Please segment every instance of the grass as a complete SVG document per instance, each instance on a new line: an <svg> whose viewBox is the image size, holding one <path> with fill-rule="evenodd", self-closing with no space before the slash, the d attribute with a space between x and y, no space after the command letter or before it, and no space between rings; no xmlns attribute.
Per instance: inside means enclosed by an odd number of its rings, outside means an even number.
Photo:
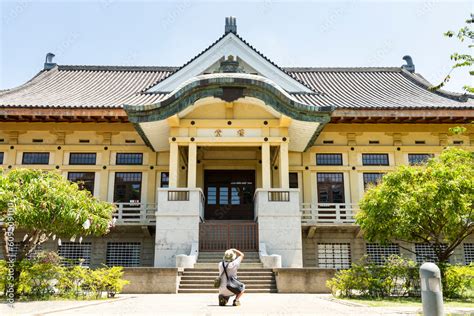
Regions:
<svg viewBox="0 0 474 316"><path fill-rule="evenodd" d="M421 307L421 298L411 297L395 297L391 298L339 298L342 300L350 302L358 303L373 307L379 307L402 306L417 306ZM474 308L474 298L470 298L456 299L444 299L444 305L447 307L463 307Z"/></svg>

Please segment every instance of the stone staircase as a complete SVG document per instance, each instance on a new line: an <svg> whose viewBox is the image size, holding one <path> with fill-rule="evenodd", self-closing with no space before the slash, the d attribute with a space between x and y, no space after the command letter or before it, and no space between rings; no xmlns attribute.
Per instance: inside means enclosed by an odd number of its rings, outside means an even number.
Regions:
<svg viewBox="0 0 474 316"><path fill-rule="evenodd" d="M213 287L214 279L219 276L217 265L222 260L223 252L200 252L196 263L193 269L184 269L181 276L178 293L218 293L218 290ZM246 293L273 293L277 292L275 277L272 269L264 269L257 252L245 253L245 257L239 269L238 274L239 279L246 284Z"/></svg>

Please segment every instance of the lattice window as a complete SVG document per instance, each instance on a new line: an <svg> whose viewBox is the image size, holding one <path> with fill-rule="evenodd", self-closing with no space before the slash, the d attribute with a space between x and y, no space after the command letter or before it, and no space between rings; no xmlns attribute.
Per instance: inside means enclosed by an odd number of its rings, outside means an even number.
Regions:
<svg viewBox="0 0 474 316"><path fill-rule="evenodd" d="M79 188L88 190L92 195L94 192L95 173L93 172L69 172L68 175L68 180L72 182L78 183Z"/></svg>
<svg viewBox="0 0 474 316"><path fill-rule="evenodd" d="M67 242L63 242L58 248L58 254L65 259L62 260L62 265L67 266L79 265L86 266L90 266L91 256L91 243L83 243Z"/></svg>
<svg viewBox="0 0 474 316"><path fill-rule="evenodd" d="M70 157L69 162L70 165L95 165L96 163L96 153L70 153Z"/></svg>
<svg viewBox="0 0 474 316"><path fill-rule="evenodd" d="M342 165L343 163L342 158L342 154L316 154L316 164L319 165Z"/></svg>
<svg viewBox="0 0 474 316"><path fill-rule="evenodd" d="M161 176L160 187L163 188L168 188L169 186L169 172L161 172Z"/></svg>
<svg viewBox="0 0 474 316"><path fill-rule="evenodd" d="M0 164L3 164L4 157L4 153L2 152L0 152Z"/></svg>
<svg viewBox="0 0 474 316"><path fill-rule="evenodd" d="M363 173L363 177L364 189L366 190L369 186L370 185L377 185L381 180L384 174L385 173Z"/></svg>
<svg viewBox="0 0 474 316"><path fill-rule="evenodd" d="M321 268L331 268L346 269L350 268L351 263L350 244L348 243L318 243L318 266Z"/></svg>
<svg viewBox="0 0 474 316"><path fill-rule="evenodd" d="M22 160L22 164L41 164L48 165L49 163L49 157L50 153L46 152L24 152L23 155Z"/></svg>
<svg viewBox="0 0 474 316"><path fill-rule="evenodd" d="M391 255L400 255L400 251L399 246L398 244L393 244L383 245L372 243L367 243L366 245L366 249L369 260L373 263L377 265L383 265L385 262L386 258L390 256Z"/></svg>
<svg viewBox="0 0 474 316"><path fill-rule="evenodd" d="M415 243L416 261L417 263L421 264L424 262L434 262L434 264L437 260L437 257L435 252L431 244L425 243L417 243L416 245ZM443 244L441 246L442 249L446 249L447 245Z"/></svg>
<svg viewBox="0 0 474 316"><path fill-rule="evenodd" d="M426 163L428 159L432 158L435 156L432 154L408 154L408 158L410 166L411 165L417 165Z"/></svg>
<svg viewBox="0 0 474 316"><path fill-rule="evenodd" d="M117 172L115 175L114 202L131 203L139 203L141 200L141 188L142 172Z"/></svg>
<svg viewBox="0 0 474 316"><path fill-rule="evenodd" d="M465 243L464 246L464 254L465 264L468 265L473 262L474 262L474 243Z"/></svg>
<svg viewBox="0 0 474 316"><path fill-rule="evenodd" d="M140 257L141 247L141 243L137 242L109 242L107 244L106 265L111 266L138 267L141 263Z"/></svg>
<svg viewBox="0 0 474 316"><path fill-rule="evenodd" d="M35 250L26 257L29 259L33 259L38 253L39 252L43 250L43 249L42 245L38 245ZM14 242L14 244L11 250L11 252L14 258L16 258L20 244L20 242Z"/></svg>
<svg viewBox="0 0 474 316"><path fill-rule="evenodd" d="M142 165L143 163L143 154L141 153L117 153L116 158L116 164L119 165Z"/></svg>
<svg viewBox="0 0 474 316"><path fill-rule="evenodd" d="M362 154L362 164L365 166L388 166L389 164L389 159L388 154Z"/></svg>

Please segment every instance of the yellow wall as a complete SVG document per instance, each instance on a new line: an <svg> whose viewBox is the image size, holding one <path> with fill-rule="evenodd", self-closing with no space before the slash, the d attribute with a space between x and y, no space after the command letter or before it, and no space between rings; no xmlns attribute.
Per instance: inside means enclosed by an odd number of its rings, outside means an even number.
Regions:
<svg viewBox="0 0 474 316"><path fill-rule="evenodd" d="M57 165L59 171L66 175L68 171L92 171L96 172L95 196L111 201L113 197L114 171L139 171L143 173L142 194L142 202L154 203L156 189L160 184L160 172L168 170L169 152L156 153L146 146L131 124L125 123L1 123L0 129L0 152L4 152L3 169L25 167L55 170ZM453 141L463 141L463 145L458 145L474 151L474 132L471 128L464 136L452 136L447 132L451 125L433 124L328 124L314 145L305 153L289 152L289 172L298 172L301 192L301 201L307 203L316 202L316 172L344 172L346 203L357 203L363 194L362 172L386 172L401 164L407 164L407 153L428 153L439 154L445 146L453 145ZM197 186L202 188L204 183L203 175L205 169L256 169L257 187L261 187L261 151L258 146L233 148L227 144L225 148L217 147L202 147L198 149ZM49 165L33 166L25 166L21 165L22 153L29 151L47 151L51 153ZM97 152L97 166L76 166L67 164L69 152ZM140 152L144 154L144 164L140 166L115 166L115 156L117 152ZM389 153L390 166L362 166L361 153ZM316 166L316 153L343 153L343 166ZM187 169L186 164L187 147L181 146L179 173L179 186L186 186ZM274 153L271 158L272 164L272 184L275 188L279 183L279 172L274 168L279 162ZM248 124L246 120L233 117L233 126ZM32 139L43 139L43 143L34 143ZM369 144L369 141L379 141L379 144ZM416 141L425 141L425 144L415 144ZM189 124L184 118L180 124ZM81 140L89 140L89 143L80 143ZM268 129L264 125L254 127ZM323 143L332 140L332 144Z"/></svg>

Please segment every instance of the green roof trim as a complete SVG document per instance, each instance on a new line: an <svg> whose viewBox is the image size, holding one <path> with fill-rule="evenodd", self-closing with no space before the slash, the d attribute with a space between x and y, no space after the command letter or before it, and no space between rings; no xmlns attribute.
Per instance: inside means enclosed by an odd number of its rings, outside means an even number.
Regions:
<svg viewBox="0 0 474 316"><path fill-rule="evenodd" d="M237 76L221 76L211 75L211 77L204 75L178 89L170 96L161 102L145 105L123 105L124 109L129 117L129 121L133 123L142 123L162 120L182 111L199 100L208 97L215 97L230 102L242 97L253 97L261 100L279 112L292 118L297 120L311 122L320 122L327 121L334 109L333 107L321 107L303 104L294 99L288 94L279 88L273 85L266 80L261 80L256 76L249 76L245 77Z"/></svg>

